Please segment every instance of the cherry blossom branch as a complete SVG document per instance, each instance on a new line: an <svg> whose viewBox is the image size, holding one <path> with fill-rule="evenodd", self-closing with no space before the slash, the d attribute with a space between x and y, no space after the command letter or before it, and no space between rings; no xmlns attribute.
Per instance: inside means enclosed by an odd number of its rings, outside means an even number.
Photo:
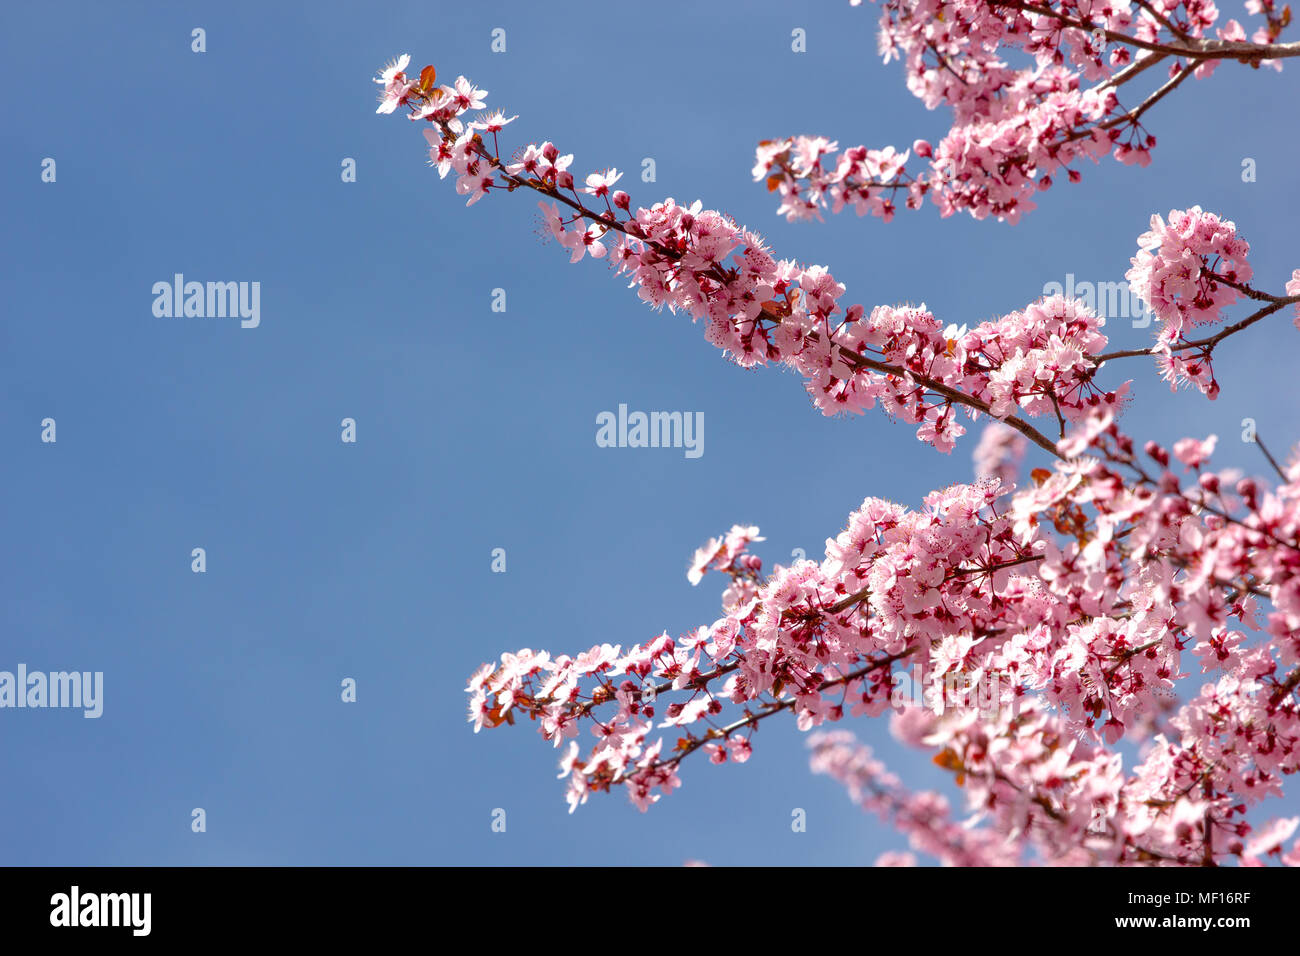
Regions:
<svg viewBox="0 0 1300 956"><path fill-rule="evenodd" d="M634 220L619 221L608 206L605 211L593 210L585 205L572 185L572 176L567 180L572 198L560 188L561 176L547 179L536 176L526 177L509 171L498 155L488 151L481 138L473 137L464 143L466 151L488 165L495 175L501 176L508 184L507 192L517 188L527 188L561 203L573 211L577 217L591 222L600 229L615 231L640 242L668 260L680 262L686 254L683 250L669 248L665 244L645 235ZM996 417L989 402L968 394L916 370L874 359L837 343L831 343L838 355L854 370L867 369L902 381L919 385L953 403ZM1055 443L1017 415L1004 417L1004 422L1053 456L1059 456ZM441 130L443 143L459 140L459 133L450 125L454 117L440 118L434 113L433 122ZM755 317L755 323L767 322L774 326L782 325L782 317L761 306ZM716 265L708 271L717 280L724 283L729 277ZM819 332L809 332L808 341L815 344L830 339ZM415 91L407 95L418 103L425 102L428 98Z"/></svg>
<svg viewBox="0 0 1300 956"><path fill-rule="evenodd" d="M1098 85L1096 89L1100 92L1110 89L1118 88L1152 67L1167 60L1168 56L1164 54L1152 54L1137 59Z"/></svg>
<svg viewBox="0 0 1300 956"><path fill-rule="evenodd" d="M1245 329L1282 309L1287 305L1300 303L1300 295L1281 298L1275 298L1270 305L1266 306L1237 322L1225 327L1215 334L1201 339L1184 341L1170 347L1170 351L1177 352L1198 348L1208 354L1224 339ZM1091 357L1091 362L1098 366L1115 359L1128 357L1151 356L1155 348L1119 350ZM1255 298L1263 294L1256 293Z"/></svg>
<svg viewBox="0 0 1300 956"><path fill-rule="evenodd" d="M1205 38L1187 38L1171 43L1157 43L1143 40L1122 32L1101 28L1090 22L1074 18L1048 7L1019 0L986 0L991 6L1008 8L1039 15L1090 34L1099 31L1109 41L1171 56L1187 56L1193 59L1233 59L1247 63L1300 56L1300 41L1281 44L1265 44Z"/></svg>
<svg viewBox="0 0 1300 956"><path fill-rule="evenodd" d="M1090 5L1086 12L1072 0L1057 4L1019 0L944 0L923 7L915 0L882 0L881 39L886 61L897 56L906 62L909 89L931 108L943 102L953 109L953 125L937 147L918 139L906 153L855 147L836 153L839 144L821 137L799 136L760 142L752 175L781 196L778 213L792 220L821 217L823 207L837 213L850 206L858 213L893 219L900 190L906 192L906 208L917 209L928 195L944 216L963 210L978 218L992 215L1013 223L1035 207L1034 193L1049 188L1062 169L1073 183L1081 179L1075 161L1086 158L1096 161L1110 151L1120 162L1147 165L1156 139L1141 126L1141 117L1193 75L1205 77L1223 60L1281 68L1282 61L1300 55L1300 42L1275 42L1290 21L1289 10L1277 13L1270 2L1256 5L1266 20L1250 40L1235 19L1208 35L1220 14L1207 0L1186 0L1187 22L1177 22L1144 0L1137 9ZM1169 79L1133 109L1122 108L1116 92L1155 65L1174 57ZM1035 66L1011 70L1001 54L1006 47L1034 57ZM909 167L910 156L929 161L929 172L916 172Z"/></svg>
<svg viewBox="0 0 1300 956"><path fill-rule="evenodd" d="M1280 479L1285 482L1287 480L1287 476L1285 472L1263 442L1257 431L1254 436L1254 442L1258 447Z"/></svg>
<svg viewBox="0 0 1300 956"><path fill-rule="evenodd" d="M1171 33L1185 40L1193 39L1184 31L1176 26L1150 3L1146 0L1136 0L1137 4L1150 16L1157 22Z"/></svg>
<svg viewBox="0 0 1300 956"><path fill-rule="evenodd" d="M672 757L651 764L645 769L651 772L670 769L711 741L728 738L739 731L748 728L756 728L761 721L796 706L798 700L792 696L782 700L777 700L754 712L746 711L745 715L722 728L715 728L700 738L686 738ZM817 686L818 693L830 688L842 686L865 677L878 670L889 667L897 661L905 659L917 651L917 647L910 647L900 653L884 657L843 676L825 681Z"/></svg>
<svg viewBox="0 0 1300 956"><path fill-rule="evenodd" d="M821 267L802 268L772 259L757 236L717 213L666 203L632 213L628 194L611 190L620 173L591 173L583 191L604 200L604 210L587 206L554 145L529 146L518 163L506 164L498 154L497 133L508 121L498 114L474 122L467 133L457 116L480 93L462 79L445 94L407 85L385 76L386 98L409 103L413 118L430 120L442 135L430 133L431 159L443 173L458 170L457 190L471 193L470 205L492 190L528 188L573 212L567 221L553 205L546 215L550 232L578 258L607 255L602 239L610 232L623 237L613 256L620 272L631 272L650 304L687 308L696 320L708 317L710 340L746 366L782 360L806 375L810 392L825 414L860 410L881 399L919 425L918 436L946 451L963 431L952 415L957 406L996 418L1054 457L1065 458L1066 421L1078 422L1098 402L1118 408L1120 393L1100 391L1093 374L1107 359L1154 353L1166 366L1165 377L1185 378L1212 395L1217 391L1210 360L1216 343L1300 298L1300 286L1293 297L1256 296L1271 303L1262 311L1204 340L1184 341L1181 325L1206 316L1181 312L1169 293L1150 285L1161 274L1154 265L1177 253L1183 236L1156 218L1128 277L1141 280L1134 289L1156 303L1165 326L1156 349L1104 353L1090 345L1063 367L1050 337L1031 356L1042 364L1031 378L1004 379L1005 366L1022 360L1024 342L1008 348L1000 339L1022 335L1023 321L1015 316L984 324L968 335L939 333L932 317L917 310L876 308L869 317L860 305L844 310L835 301L845 290ZM1208 215L1201 218L1226 238L1212 238L1215 266L1202 254L1196 312L1214 315L1235 296L1250 272L1233 226ZM1066 307L1041 302L1035 318L1051 313L1064 323L1058 340L1084 343L1083 328L1097 345L1104 344L1096 315L1081 315L1077 304ZM1058 440L1052 440L1012 410L1018 406L1034 414L1053 414L1058 424ZM494 148L490 151L475 128L492 132ZM843 314L844 318L832 331L831 316ZM1199 208L1178 216L1196 217Z"/></svg>

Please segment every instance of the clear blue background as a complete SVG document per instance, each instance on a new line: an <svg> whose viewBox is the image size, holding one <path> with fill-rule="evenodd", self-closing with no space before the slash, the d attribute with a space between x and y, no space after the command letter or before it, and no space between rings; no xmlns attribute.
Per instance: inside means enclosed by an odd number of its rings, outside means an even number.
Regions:
<svg viewBox="0 0 1300 956"><path fill-rule="evenodd" d="M868 494L917 505L926 490L970 478L974 433L945 458L881 415L833 421L814 411L794 374L731 366L684 317L651 313L598 263L569 267L563 250L540 241L534 199L496 194L471 209L428 167L418 126L375 114L374 72L402 51L490 90L489 104L521 115L502 142L556 141L584 173L617 165L636 204L700 198L766 233L779 254L830 266L856 302L924 301L945 321L974 323L1032 302L1048 281L1120 281L1150 215L1198 203L1235 220L1250 241L1260 286L1278 291L1299 262L1295 114L1300 63L1279 74L1225 63L1211 79L1188 84L1148 115L1159 142L1151 169L1085 166L1083 184L1053 188L1020 226L905 212L890 226L844 214L821 226L785 223L749 172L758 139L808 131L875 146L943 136L948 114L927 112L875 53L877 8L736 1L640 4L254 3L6 4L0 22L3 98L0 422L4 444L0 668L103 670L105 716L88 721L75 711L0 710L0 862L20 864L123 864L864 863L905 841L852 806L837 783L808 773L803 738L789 722L764 725L746 766L687 763L683 789L642 815L617 793L567 814L553 751L530 725L473 735L465 721L464 679L482 662L522 646L574 652L604 641L625 645L715 620L721 580L690 588L684 574L694 547L738 521L762 526L768 566L800 547L815 556ZM1223 461L1265 474L1257 449L1240 442L1241 419L1252 416L1277 453L1297 437L1296 329L1281 315L1221 348L1221 399L1170 393L1144 359L1110 370L1140 396L1124 424L1138 438L1220 434ZM179 272L196 281L261 281L262 327L244 331L235 319L155 319L151 286ZM618 407L704 412L705 454L595 447L595 415ZM943 786L943 773L889 741L883 722L847 721L914 786ZM1153 334L1121 320L1109 328L1114 348L1143 346ZM359 443L340 443L341 418L357 419ZM190 573L191 548L207 549L207 574ZM342 678L358 680L359 702L340 703ZM41 444L40 421L57 419L58 444ZM190 832L191 808L207 810L207 833ZM807 54L791 53L792 28L807 29ZM658 182L639 182L642 158L656 159ZM507 53L490 52L492 28L507 29ZM42 158L57 159L57 183L40 182ZM207 30L207 53L190 52L192 28ZM495 547L507 549L508 573L490 573ZM807 833L791 833L792 808L807 810ZM489 310L494 287L507 289L508 312ZM1257 160L1258 182L1241 182L1242 158ZM357 183L340 181L343 158L357 160ZM506 834L489 828L496 807L508 811Z"/></svg>

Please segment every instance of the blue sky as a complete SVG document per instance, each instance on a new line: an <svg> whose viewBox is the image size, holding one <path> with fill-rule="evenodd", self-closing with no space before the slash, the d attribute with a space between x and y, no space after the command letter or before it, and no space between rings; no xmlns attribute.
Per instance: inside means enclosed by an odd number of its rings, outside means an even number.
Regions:
<svg viewBox="0 0 1300 956"><path fill-rule="evenodd" d="M90 721L74 711L0 710L0 861L12 864L123 864L866 863L904 840L853 807L837 783L808 773L803 738L790 723L765 725L745 766L686 765L683 789L642 815L617 793L567 814L553 750L529 726L473 735L465 721L464 679L482 662L523 646L573 652L603 641L625 645L715 620L721 582L684 579L693 548L737 522L761 525L768 566L800 548L815 556L868 494L916 505L927 490L969 478L973 436L943 457L879 414L850 421L822 418L793 374L728 365L685 317L651 313L598 263L570 267L562 250L540 242L534 201L494 195L471 209L427 166L416 125L375 114L374 72L402 51L490 90L489 104L520 115L502 142L555 141L583 173L656 159L657 183L624 179L635 204L698 198L765 232L779 254L830 266L854 302L925 301L941 320L972 324L1031 302L1051 280L1120 281L1150 215L1197 204L1234 219L1250 242L1259 285L1277 292L1297 265L1297 132L1277 115L1300 95L1300 75L1225 65L1211 79L1187 85L1148 114L1159 143L1151 169L1085 166L1082 184L1054 188L1019 226L939 216L932 206L886 224L844 215L820 225L786 224L749 173L757 140L807 131L875 146L943 136L947 114L927 112L875 53L875 8L730 1L706 4L184 3L7 5L0 34L6 120L0 157L5 211L0 425L4 437L1 669L104 671L104 716ZM1264 475L1258 451L1238 440L1246 416L1278 452L1295 439L1297 331L1282 317L1224 344L1217 365L1223 396L1171 395L1143 359L1111 372L1136 381L1126 429L1143 440L1219 433L1222 460ZM706 453L596 447L594 416L618 408L704 412ZM178 273L202 281L260 281L262 322L153 316L151 286ZM912 785L940 785L940 771L890 742L882 722L846 721ZM1152 331L1109 325L1114 349L1144 345ZM807 54L790 52L792 28L807 30ZM340 442L342 418L356 419L358 442ZM793 807L807 810L807 833L790 832ZM206 549L207 573L190 572L192 548ZM357 680L357 703L339 701L343 678ZM57 420L57 444L39 441L44 418ZM491 312L492 289L507 290L507 312ZM190 832L194 807L207 811L207 832ZM507 549L507 573L490 572L496 547ZM494 27L506 29L506 53L489 50ZM43 158L56 159L57 182L41 182ZM506 833L490 830L494 808L507 810ZM1244 157L1257 161L1257 182L1240 179ZM193 28L205 29L207 52L191 52ZM357 182L340 181L345 157L356 160Z"/></svg>

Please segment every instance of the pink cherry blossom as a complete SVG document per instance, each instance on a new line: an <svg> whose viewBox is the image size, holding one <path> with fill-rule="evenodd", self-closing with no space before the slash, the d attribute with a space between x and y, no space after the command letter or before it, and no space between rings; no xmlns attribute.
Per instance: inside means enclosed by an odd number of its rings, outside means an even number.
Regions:
<svg viewBox="0 0 1300 956"><path fill-rule="evenodd" d="M382 114L391 114L397 107L405 104L414 88L414 83L408 81L404 72L410 61L409 55L404 54L391 63L373 80L385 88L376 112Z"/></svg>
<svg viewBox="0 0 1300 956"><path fill-rule="evenodd" d="M582 191L602 198L610 195L610 188L623 176L615 169L610 169L603 173L593 173L588 175L585 180L586 184Z"/></svg>

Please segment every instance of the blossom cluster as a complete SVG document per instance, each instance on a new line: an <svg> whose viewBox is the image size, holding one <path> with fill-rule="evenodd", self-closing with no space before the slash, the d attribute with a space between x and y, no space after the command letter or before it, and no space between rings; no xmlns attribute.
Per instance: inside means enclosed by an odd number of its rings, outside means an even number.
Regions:
<svg viewBox="0 0 1300 956"><path fill-rule="evenodd" d="M814 767L850 781L853 797L892 820L917 849L949 862L1014 862L1006 837L1019 834L1040 860L1058 863L1196 862L1260 856L1257 831L1244 816L1300 765L1300 463L1275 490L1208 466L1214 440L1179 442L1172 453L1151 444L1140 457L1113 424L1092 446L1095 456L1057 466L1011 497L995 478L930 494L921 512L869 497L827 545L822 562L801 561L760 578L761 563L746 551L758 529L740 526L701 547L690 569L692 581L706 568L745 581L742 597L724 598L724 616L677 639L665 634L629 649L600 645L573 659L522 651L483 667L470 683L472 719L481 727L525 713L554 744L569 740L562 764L571 807L619 783L642 809L679 785L680 760L700 748L716 763L748 759L758 722L788 709L802 729L895 709L895 732L904 742L932 750L937 764L953 773L986 833L956 824L941 800L908 793L871 761L843 750L844 736L814 738ZM893 703L899 670L916 658L935 682L955 675L1003 687L999 708L950 708L940 715ZM1113 745L1125 735L1152 741L1142 762L1127 772ZM1212 679L1180 706L1177 685L1202 673ZM587 724L596 742L586 750L574 738Z"/></svg>
<svg viewBox="0 0 1300 956"><path fill-rule="evenodd" d="M1185 211L1171 211L1168 221L1153 215L1150 230L1139 238L1139 251L1126 275L1133 291L1151 307L1161 326L1156 345L1164 377L1176 387L1180 382L1189 382L1213 399L1218 394L1209 349L1173 352L1173 345L1187 346L1186 332L1194 326L1218 321L1225 309L1240 298L1240 285L1250 279L1254 273L1246 258L1250 245L1236 234L1235 224L1195 207Z"/></svg>
<svg viewBox="0 0 1300 956"><path fill-rule="evenodd" d="M881 0L879 47L886 63L897 58L905 65L907 88L931 110L943 104L952 110L952 127L937 145L919 139L906 152L857 146L841 150L838 143L822 136L793 136L760 142L752 175L781 197L778 212L791 220L819 218L824 207L836 213L847 207L890 220L900 199L907 208L918 208L928 195L945 217L962 210L979 219L991 216L1013 223L1036 207L1032 197L1062 175L1079 182L1078 162L1112 155L1122 163L1146 166L1157 141L1141 123L1143 113L1190 76L1205 77L1226 57L1280 67L1279 58L1300 54L1294 44L1274 45L1291 14L1263 0L1248 0L1247 11L1265 18L1250 40L1236 19L1219 26L1219 11L1211 0L1122 0L1100 4L1085 0ZM1162 63L1169 80L1139 105L1124 106L1119 95L1124 86ZM929 165L915 172L906 165L912 154ZM1007 53L1029 62L1018 69L1007 60Z"/></svg>

